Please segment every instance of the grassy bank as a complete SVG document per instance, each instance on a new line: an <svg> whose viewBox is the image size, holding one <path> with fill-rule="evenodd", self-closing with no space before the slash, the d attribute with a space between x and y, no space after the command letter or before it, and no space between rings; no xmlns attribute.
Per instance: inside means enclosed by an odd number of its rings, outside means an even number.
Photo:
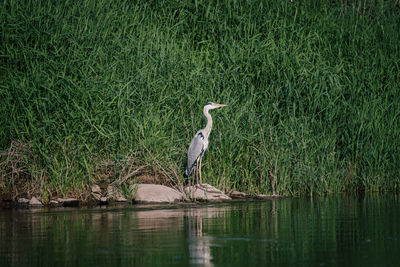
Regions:
<svg viewBox="0 0 400 267"><path fill-rule="evenodd" d="M214 119L210 148L203 161L203 172L208 182L224 189L233 188L250 192L304 195L362 191L400 191L400 7L398 1L245 1L96 1L65 1L57 5L47 1L5 1L1 4L0 121L1 176L0 185L2 192L41 194L44 198L84 194L88 184L102 180L124 179L139 168L127 181L140 177L182 183L187 147L194 133L205 125L201 107L208 101L226 103L230 107L212 112Z"/></svg>

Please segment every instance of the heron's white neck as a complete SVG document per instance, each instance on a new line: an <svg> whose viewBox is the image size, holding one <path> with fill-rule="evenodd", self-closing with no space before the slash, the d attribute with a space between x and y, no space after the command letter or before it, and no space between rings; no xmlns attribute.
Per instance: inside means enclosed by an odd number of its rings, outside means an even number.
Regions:
<svg viewBox="0 0 400 267"><path fill-rule="evenodd" d="M204 132L205 132L207 139L209 136L211 131L212 125L212 118L210 114L209 115L209 110L208 108L204 108L203 111L204 116L207 118L207 124L205 128L204 127Z"/></svg>

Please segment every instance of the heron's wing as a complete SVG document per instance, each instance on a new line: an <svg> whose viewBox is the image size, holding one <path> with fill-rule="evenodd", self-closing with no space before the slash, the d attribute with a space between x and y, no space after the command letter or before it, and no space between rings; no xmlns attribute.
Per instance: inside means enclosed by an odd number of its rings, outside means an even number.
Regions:
<svg viewBox="0 0 400 267"><path fill-rule="evenodd" d="M204 154L204 136L201 131L198 131L192 140L189 147L188 152L187 164L186 173L187 176L190 176L193 169L196 165L197 159Z"/></svg>

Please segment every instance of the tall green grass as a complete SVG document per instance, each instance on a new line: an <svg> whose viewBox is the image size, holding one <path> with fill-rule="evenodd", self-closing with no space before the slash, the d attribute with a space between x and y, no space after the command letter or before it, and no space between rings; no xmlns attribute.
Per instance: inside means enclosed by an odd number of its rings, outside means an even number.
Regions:
<svg viewBox="0 0 400 267"><path fill-rule="evenodd" d="M26 180L39 182L44 191L66 194L71 189L82 188L93 180L99 163L106 160L117 162L134 155L138 165L151 165L154 172L182 181L187 147L194 133L205 125L201 109L207 101L226 103L230 107L212 112L214 121L209 150L203 160L203 171L206 181L227 190L231 188L255 192L295 195L325 194L346 191L400 191L400 6L395 1L204 1L65 1L55 4L50 1L5 1L1 3L0 120L0 148L6 152L15 139L30 146L31 154L26 160ZM1 183L6 186L8 177L4 174Z"/></svg>

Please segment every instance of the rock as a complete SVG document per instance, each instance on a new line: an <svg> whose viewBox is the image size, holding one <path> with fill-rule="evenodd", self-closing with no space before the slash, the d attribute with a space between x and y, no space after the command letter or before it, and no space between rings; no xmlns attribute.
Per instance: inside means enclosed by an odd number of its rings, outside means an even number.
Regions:
<svg viewBox="0 0 400 267"><path fill-rule="evenodd" d="M58 202L62 204L62 206L67 207L75 207L79 206L79 201L77 199L73 198L68 198L64 199L62 198L58 198Z"/></svg>
<svg viewBox="0 0 400 267"><path fill-rule="evenodd" d="M131 191L136 191L134 198L134 202L145 203L168 203L180 201L183 201L185 198L184 194L175 189L166 186L153 184L135 184L131 186Z"/></svg>
<svg viewBox="0 0 400 267"><path fill-rule="evenodd" d="M128 201L124 196L120 196L116 198L115 201L118 202L127 202Z"/></svg>
<svg viewBox="0 0 400 267"><path fill-rule="evenodd" d="M91 194L94 200L99 201L100 201L101 197L101 194L96 192L92 192Z"/></svg>
<svg viewBox="0 0 400 267"><path fill-rule="evenodd" d="M60 207L62 204L55 200L51 200L49 203L51 207Z"/></svg>
<svg viewBox="0 0 400 267"><path fill-rule="evenodd" d="M100 199L100 203L101 205L105 205L108 204L108 201L107 197L101 197Z"/></svg>
<svg viewBox="0 0 400 267"><path fill-rule="evenodd" d="M214 202L227 201L232 200L232 198L228 196L218 189L208 184L204 184L200 185L198 184L194 186L189 186L185 188L185 192L187 195L189 199L200 201L209 201Z"/></svg>
<svg viewBox="0 0 400 267"><path fill-rule="evenodd" d="M18 200L18 204L29 204L30 200L25 198L19 198Z"/></svg>
<svg viewBox="0 0 400 267"><path fill-rule="evenodd" d="M30 201L29 200L29 205L36 206L42 206L42 205L41 201L36 198L37 197L32 197Z"/></svg>
<svg viewBox="0 0 400 267"><path fill-rule="evenodd" d="M29 204L30 200L25 198L19 198L17 202L18 203L13 203L12 206L20 208L25 208L29 206Z"/></svg>
<svg viewBox="0 0 400 267"><path fill-rule="evenodd" d="M233 199L243 199L248 198L248 195L246 193L237 191L233 191L228 195Z"/></svg>
<svg viewBox="0 0 400 267"><path fill-rule="evenodd" d="M91 191L92 193L96 193L101 194L101 190L100 186L95 184L96 185L91 185Z"/></svg>

